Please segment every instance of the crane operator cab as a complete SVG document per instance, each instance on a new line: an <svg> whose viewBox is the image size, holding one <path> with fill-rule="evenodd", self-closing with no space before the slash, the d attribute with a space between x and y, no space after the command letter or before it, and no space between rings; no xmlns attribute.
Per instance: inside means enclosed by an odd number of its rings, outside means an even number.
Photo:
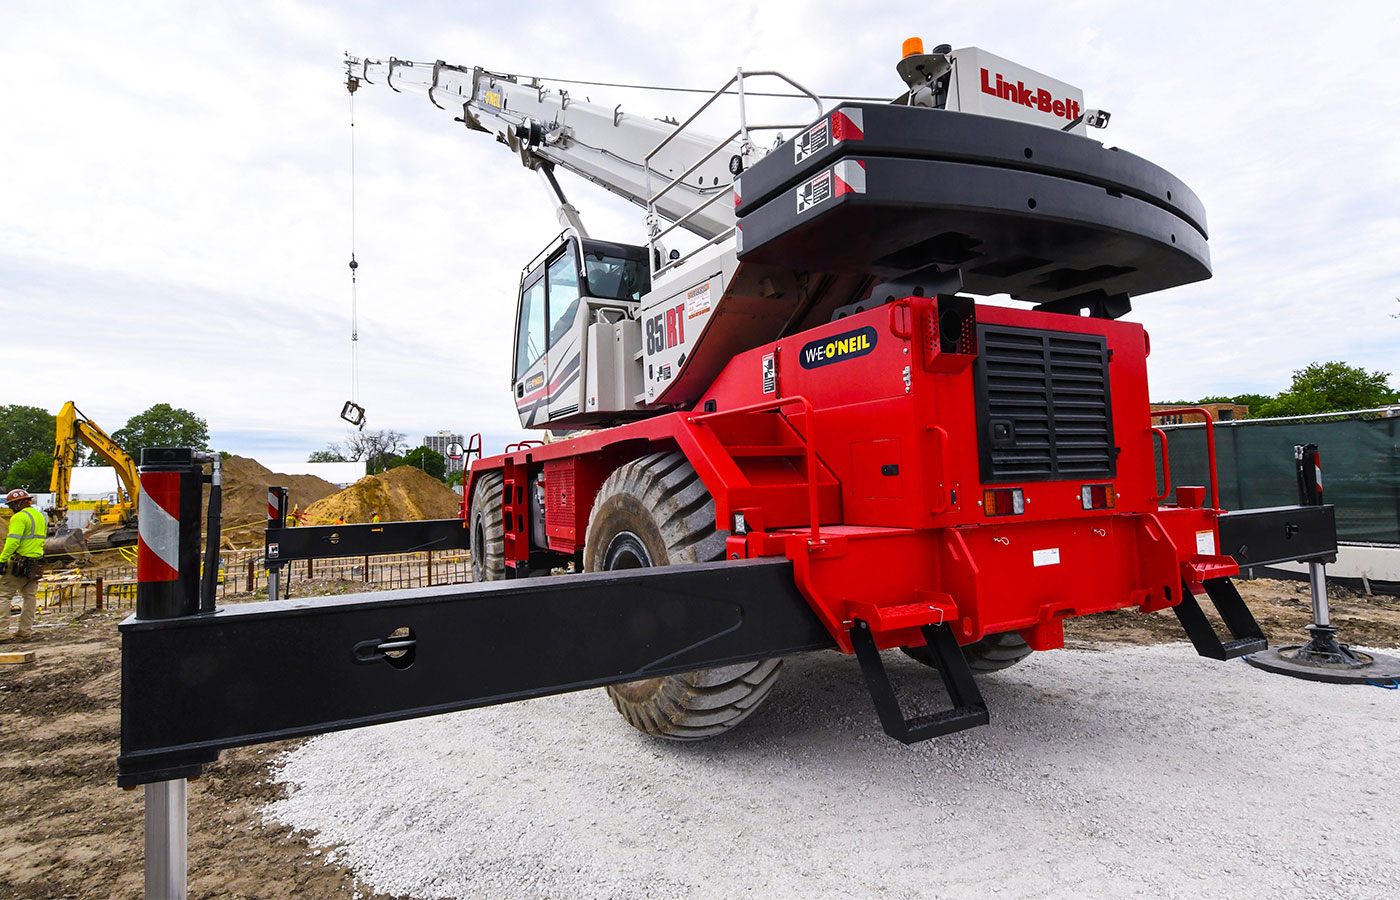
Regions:
<svg viewBox="0 0 1400 900"><path fill-rule="evenodd" d="M623 327L636 317L640 302L651 286L645 248L585 238L570 230L561 234L523 270L519 292L513 363L514 396L522 427L570 428L621 421L642 412L638 329Z"/></svg>

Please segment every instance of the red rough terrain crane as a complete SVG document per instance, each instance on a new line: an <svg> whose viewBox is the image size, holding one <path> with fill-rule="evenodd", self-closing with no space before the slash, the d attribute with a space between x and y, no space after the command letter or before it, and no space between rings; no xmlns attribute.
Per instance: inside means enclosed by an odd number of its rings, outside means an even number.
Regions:
<svg viewBox="0 0 1400 900"><path fill-rule="evenodd" d="M603 685L631 725L653 735L688 740L724 733L755 711L771 690L785 654L831 647L857 657L885 731L906 743L985 723L989 717L973 676L1063 645L1063 619L1115 609L1174 610L1200 653L1223 660L1266 647L1263 635L1229 580L1243 562L1326 557L1336 549L1330 506L1221 513L1210 442L1210 487L1172 486L1165 442L1149 422L1148 340L1144 327L1124 319L1132 297L1210 277L1204 209L1188 187L1160 167L1084 135L1108 119L1072 87L983 51L907 44L897 70L909 89L892 103L842 101L832 108L784 75L741 71L684 122L658 121L576 99L536 80L446 64L352 59L349 82L419 90L469 129L492 133L546 182L564 230L522 271L510 387L523 425L554 432L553 442L523 442L471 465L461 520L285 530L274 490L266 559L273 570L294 558L470 545L475 585L218 608L198 587L198 459L184 451L149 451L143 461L142 498L171 514L141 517L144 569L136 616L124 624L123 745L119 781L129 785L189 776L227 747ZM600 184L646 208L646 242L628 245L591 238L554 177L558 167ZM937 669L952 701L946 711L906 718L879 654L894 647ZM756 123L745 104L760 76L816 109L803 123ZM725 139L696 135L696 119L735 100L738 127ZM1219 638L1195 598L1212 599L1231 634ZM778 126L796 136L761 152L754 134ZM1002 293L1031 307L976 302ZM147 536L147 522L181 531Z"/></svg>

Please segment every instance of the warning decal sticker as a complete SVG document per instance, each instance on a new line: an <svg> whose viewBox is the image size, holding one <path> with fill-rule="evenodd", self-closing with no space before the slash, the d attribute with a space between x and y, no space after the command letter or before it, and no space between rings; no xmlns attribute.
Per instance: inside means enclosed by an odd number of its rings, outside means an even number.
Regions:
<svg viewBox="0 0 1400 900"><path fill-rule="evenodd" d="M827 169L814 178L798 187L796 191L797 212L801 213L812 207L829 199L832 195L832 172Z"/></svg>
<svg viewBox="0 0 1400 900"><path fill-rule="evenodd" d="M795 163L800 163L805 159L826 148L829 143L829 120L824 117L821 121L796 137L794 141Z"/></svg>
<svg viewBox="0 0 1400 900"><path fill-rule="evenodd" d="M686 294L686 318L692 318L707 312L711 309L711 295L710 282L709 281L688 290Z"/></svg>

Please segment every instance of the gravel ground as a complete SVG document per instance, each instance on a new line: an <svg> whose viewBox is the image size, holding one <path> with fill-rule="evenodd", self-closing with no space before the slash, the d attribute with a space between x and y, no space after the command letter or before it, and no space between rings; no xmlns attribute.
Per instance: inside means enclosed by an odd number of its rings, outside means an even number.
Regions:
<svg viewBox="0 0 1400 900"><path fill-rule="evenodd" d="M278 776L292 791L264 811L273 820L307 832L376 889L417 898L926 897L1400 897L1400 692L1314 684L1200 659L1185 644L1044 653L981 682L993 724L908 748L882 735L854 661L829 652L792 659L767 704L735 733L693 746L658 742L627 728L600 690L319 737L286 755ZM936 674L892 652L885 657L897 682L933 703L942 697Z"/></svg>

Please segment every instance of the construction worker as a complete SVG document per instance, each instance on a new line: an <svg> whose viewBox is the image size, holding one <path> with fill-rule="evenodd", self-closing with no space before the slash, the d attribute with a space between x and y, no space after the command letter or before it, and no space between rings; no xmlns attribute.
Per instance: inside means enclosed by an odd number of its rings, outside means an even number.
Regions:
<svg viewBox="0 0 1400 900"><path fill-rule="evenodd" d="M379 515L377 511L372 511L370 518L370 523L379 523L381 520Z"/></svg>
<svg viewBox="0 0 1400 900"><path fill-rule="evenodd" d="M299 508L299 504L295 504L290 515L290 523L291 527L296 527L301 525L301 514Z"/></svg>
<svg viewBox="0 0 1400 900"><path fill-rule="evenodd" d="M333 524L336 525L343 525L347 524L343 514L339 515Z"/></svg>
<svg viewBox="0 0 1400 900"><path fill-rule="evenodd" d="M0 599L6 619L0 643L16 639L23 641L31 640L37 608L37 592L42 569L43 546L47 530L46 518L33 505L34 499L25 489L14 489L7 494L5 502L12 511L7 538L0 552ZM12 598L16 594L22 595L22 608L16 633L12 636L8 629L8 615Z"/></svg>

